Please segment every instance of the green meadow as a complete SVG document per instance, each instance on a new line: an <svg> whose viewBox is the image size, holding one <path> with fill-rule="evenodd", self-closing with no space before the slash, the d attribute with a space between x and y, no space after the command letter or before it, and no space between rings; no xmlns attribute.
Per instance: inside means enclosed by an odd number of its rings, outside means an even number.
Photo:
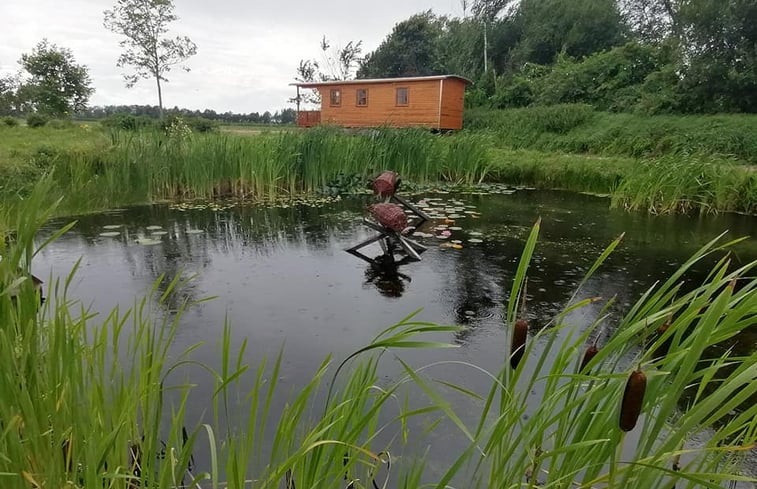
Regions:
<svg viewBox="0 0 757 489"><path fill-rule="evenodd" d="M466 113L466 130L452 134L433 134L427 131L382 129L346 133L333 127L304 131L291 128L195 132L184 126L165 131L147 127L133 131L104 128L96 123L68 124L58 128L0 127L0 192L6 201L25 194L44 174L51 174L56 192L66 197L60 209L83 212L127 204L167 200L224 197L260 199L305 193L350 192L362 187L372 175L389 168L399 172L408 184L471 185L485 181L610 195L612 206L656 213L695 212L729 212L756 213L757 179L752 167L757 159L757 147L751 134L757 129L757 115L707 116L641 116L597 112L585 105L567 105L494 111L478 109Z"/></svg>

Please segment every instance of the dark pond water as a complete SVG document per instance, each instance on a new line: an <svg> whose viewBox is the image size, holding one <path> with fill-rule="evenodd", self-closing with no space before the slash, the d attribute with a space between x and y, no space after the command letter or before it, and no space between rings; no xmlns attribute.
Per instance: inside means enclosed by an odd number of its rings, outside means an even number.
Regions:
<svg viewBox="0 0 757 489"><path fill-rule="evenodd" d="M360 223L367 200L356 198L316 206L296 205L284 207L246 206L179 210L165 205L145 206L80 217L75 228L45 250L35 262L35 273L41 277L66 274L80 257L82 263L71 292L100 312L117 305L130 306L135 298L145 294L160 275L198 274L184 292L195 298L218 297L191 310L183 317L177 348L205 341L195 359L217 365L217 346L226 316L231 323L235 340L250 339L247 361L255 365L264 355L273 356L286 345L281 380L295 389L312 376L314 370L330 352L339 360L372 339L377 333L420 307L419 320L469 326L450 339L461 346L453 351L423 351L410 354L413 364L427 364L440 358L464 360L495 371L504 357L503 307L524 241L536 219L542 217L542 230L529 279L529 312L535 325L547 320L565 304L581 276L611 240L626 232L622 245L587 285L582 296L618 297L614 314L621 314L651 283L664 278L699 247L727 229L730 237L750 236L757 227L757 218L736 215L683 217L658 216L609 210L605 199L571 193L522 191L509 195L432 195L459 211L450 239L461 240L462 249L440 248L441 239L422 239L430 248L419 262L401 267L402 276L378 277L367 264L342 251L371 234ZM486 379L449 367L440 367L438 374L475 390L487 387ZM757 258L757 245L750 241L736 247L736 260L746 261ZM755 348L755 331L742 335L738 348L747 352ZM575 320L588 322L601 305L586 308ZM385 376L397 375L397 365L386 365ZM432 443L452 443L442 431ZM62 219L47 226L46 233L67 221ZM442 454L436 462L440 467L450 461ZM707 262L691 278L707 273ZM153 244L139 244L146 238L158 240ZM104 232L118 233L112 237L100 236Z"/></svg>

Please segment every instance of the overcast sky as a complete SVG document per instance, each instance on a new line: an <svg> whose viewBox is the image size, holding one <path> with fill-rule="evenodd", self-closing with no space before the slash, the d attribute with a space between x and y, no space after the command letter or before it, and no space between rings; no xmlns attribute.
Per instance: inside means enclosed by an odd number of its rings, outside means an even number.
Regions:
<svg viewBox="0 0 757 489"><path fill-rule="evenodd" d="M430 9L439 14L461 15L460 0L382 0L376 3L357 0L331 0L324 2L297 0L175 0L176 12L180 19L172 26L172 33L189 36L198 46L198 54L189 60L190 73L175 70L168 75L170 82L164 87L164 104L169 107L177 106L195 109L210 108L220 112L273 111L287 106L287 99L295 93L290 86L300 58L320 58L319 41L324 34L337 46L352 40L362 40L365 53L374 50L396 23L415 13ZM30 52L42 38L72 50L77 62L87 65L96 90L89 105L158 104L153 82L145 79L132 89L125 89L121 69L114 66L119 53L118 37L102 27L103 11L111 7L112 0L0 0L0 74L14 73L19 69L18 60L22 53Z"/></svg>

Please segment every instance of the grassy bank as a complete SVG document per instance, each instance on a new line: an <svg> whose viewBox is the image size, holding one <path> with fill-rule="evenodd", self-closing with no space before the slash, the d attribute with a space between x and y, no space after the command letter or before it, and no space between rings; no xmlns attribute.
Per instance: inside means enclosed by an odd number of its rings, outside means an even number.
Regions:
<svg viewBox="0 0 757 489"><path fill-rule="evenodd" d="M489 132L495 139L497 147L511 149L527 149L563 153L583 153L641 158L700 155L731 158L737 162L754 165L757 161L757 115L740 115L652 116L599 112L586 105L575 104L505 110L475 109L465 111L465 127L471 130Z"/></svg>
<svg viewBox="0 0 757 489"><path fill-rule="evenodd" d="M423 487L502 487L538 485L545 487L720 487L733 480L756 481L739 473L739 460L757 441L757 405L743 402L757 392L757 352L742 358L710 349L752 325L757 302L754 262L734 270L726 258L717 264L706 282L683 292L679 287L687 270L709 253L723 254L728 243L710 242L664 282L649 290L605 336L601 311L595 324L577 325L566 316L590 304L612 307L612 300L586 299L566 304L548 325L532 325L518 351L513 345L518 303L538 237L538 222L526 242L503 313L502 364L493 372L455 361L455 367L491 380L481 393L445 381L435 365L411 366L403 362L404 373L394 380L380 375L378 357L392 349L401 363L404 348L454 347L442 341L459 328L404 320L378 334L372 342L337 366L328 358L304 386L288 396L289 401L280 414L272 409L273 397L292 388L279 380L279 368L287 354L252 365L246 362L245 341L234 342L230 324L222 331L217 365L198 365L193 359L194 346L179 352L171 348L184 311L194 305L181 296L181 279L170 280L128 309L116 309L106 316L92 316L67 294L74 275L51 287L45 305L27 275L41 244L34 240L37 228L47 221L53 210L42 211L50 187L38 186L20 207L0 221L0 418L0 486L11 489L51 487L167 488L343 488L352 480L356 487L385 487L416 489ZM445 448L456 457L441 476L429 480L421 463L388 463L406 440L424 435L408 430L415 417L430 417L458 430L467 442ZM475 422L465 424L449 400L454 396L468 398ZM627 395L625 385L635 369L646 373L646 387ZM574 293L580 298L580 289L619 243L617 239L599 256ZM405 388L426 395L427 402L415 407L401 401ZM187 419L186 412L190 402L199 402L208 409L203 419ZM197 384L210 385L211 397L192 397ZM590 360L583 362L589 345L600 347ZM200 450L208 456L202 461L193 458Z"/></svg>
<svg viewBox="0 0 757 489"><path fill-rule="evenodd" d="M626 157L547 153L531 150L490 149L489 154L491 166L487 176L489 180L546 189L559 189L608 195L614 207L660 214L686 212L738 212L753 215L757 214L757 171L733 160L699 155L684 157L670 155L658 158L638 160Z"/></svg>
<svg viewBox="0 0 757 489"><path fill-rule="evenodd" d="M168 131L151 130L125 131L86 125L58 129L0 128L0 199L11 203L27 193L42 176L49 173L55 183L51 199L64 196L61 212L84 212L131 204L167 200L224 198L264 199L303 193L348 193L364 189L368 178L388 168L399 172L406 182L421 184L440 182L469 185L485 181L612 195L613 206L659 213L734 211L757 215L757 173L747 162L752 158L743 128L735 129L740 115L726 118L735 143L731 149L743 158L722 156L728 144L719 145L696 133L659 132L681 139L671 147L693 140L685 150L661 150L656 157L635 157L648 151L622 147L634 137L646 145L651 139L640 135L615 138L615 146L566 146L562 143L604 126L604 118L615 118L614 114L599 114L572 105L561 112L559 107L485 113L508 123L506 129L492 122L487 130L467 130L446 136L419 130L378 130L347 134L332 128L239 134L223 132L193 133L186 127L172 125ZM708 127L703 116L692 127ZM696 147L707 147L707 151L695 152ZM647 131L655 124L644 122Z"/></svg>

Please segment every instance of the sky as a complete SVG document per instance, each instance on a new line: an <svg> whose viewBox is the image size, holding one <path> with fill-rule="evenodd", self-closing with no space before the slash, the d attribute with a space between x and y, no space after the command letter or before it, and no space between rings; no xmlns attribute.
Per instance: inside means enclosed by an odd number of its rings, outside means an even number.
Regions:
<svg viewBox="0 0 757 489"><path fill-rule="evenodd" d="M287 99L294 95L294 88L290 86L300 59L320 58L319 40L325 35L335 46L341 46L352 40L363 40L364 53L374 50L397 23L416 13L431 9L439 15L462 15L461 0L383 0L376 2L357 0L330 0L323 2L296 0L175 0L175 12L180 19L171 26L171 34L188 36L198 45L198 53L187 62L190 72L175 70L167 75L169 82L163 88L164 106L242 113L272 111L288 107ZM155 81L142 79L134 88L126 89L123 79L124 70L115 66L120 52L119 37L103 27L103 11L111 7L115 0L0 0L0 76L19 71L18 60L44 38L57 45L71 49L77 62L88 67L95 91L89 105L157 104Z"/></svg>

